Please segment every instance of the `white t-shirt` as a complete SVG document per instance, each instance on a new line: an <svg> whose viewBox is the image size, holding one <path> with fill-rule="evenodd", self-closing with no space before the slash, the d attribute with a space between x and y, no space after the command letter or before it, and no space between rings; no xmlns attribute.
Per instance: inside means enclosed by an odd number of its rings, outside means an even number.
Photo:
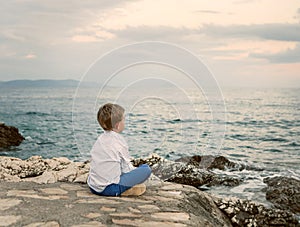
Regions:
<svg viewBox="0 0 300 227"><path fill-rule="evenodd" d="M98 192L103 191L106 186L115 183L115 184L119 183L121 174L128 172L134 169L134 168L130 161L130 157L127 143L122 135L113 131L106 131L99 136L93 147L91 151L91 159L89 175L87 183L93 189Z"/></svg>

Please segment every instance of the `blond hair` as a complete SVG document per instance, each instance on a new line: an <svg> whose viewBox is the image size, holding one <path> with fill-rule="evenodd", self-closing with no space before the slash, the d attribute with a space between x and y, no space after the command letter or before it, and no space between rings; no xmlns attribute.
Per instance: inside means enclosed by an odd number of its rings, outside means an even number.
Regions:
<svg viewBox="0 0 300 227"><path fill-rule="evenodd" d="M112 130L116 124L117 123L121 121L122 121L125 110L124 108L117 104L107 103L100 107L97 115L97 119L101 127L105 130Z"/></svg>

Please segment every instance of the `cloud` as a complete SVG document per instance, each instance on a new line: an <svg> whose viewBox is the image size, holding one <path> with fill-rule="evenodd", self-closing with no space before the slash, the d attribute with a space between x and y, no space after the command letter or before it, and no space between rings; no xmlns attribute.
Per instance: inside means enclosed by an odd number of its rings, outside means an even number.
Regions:
<svg viewBox="0 0 300 227"><path fill-rule="evenodd" d="M296 12L296 15L293 17L297 20L298 19L300 19L300 8L298 8Z"/></svg>
<svg viewBox="0 0 300 227"><path fill-rule="evenodd" d="M289 3L286 11L281 2L273 7L268 7L273 3L254 0L235 0L224 3L217 4L201 1L172 5L172 1L162 2L159 7L150 0L143 1L137 0L126 1L122 0L103 0L99 1L91 0L73 0L72 2L55 0L11 0L1 2L0 13L0 48L1 68L0 77L8 78L26 75L31 77L50 76L75 76L79 78L93 60L114 48L133 42L154 40L173 43L188 49L202 57L211 60L218 59L220 74L224 73L224 67L231 68L239 73L248 70L241 70L244 65L261 64L261 67L276 64L269 64L264 61L256 60L263 58L275 63L288 62L299 62L299 46L295 44L300 41L300 27L296 22L300 17L300 10L299 5ZM289 21L289 23L281 23L281 21ZM228 70L228 74L233 71ZM297 18L293 18L296 14Z"/></svg>
<svg viewBox="0 0 300 227"><path fill-rule="evenodd" d="M220 38L238 38L245 39L258 38L270 40L291 41L300 41L300 24L289 24L291 23L283 24L285 23L279 24L265 24L243 25L235 25L223 26L211 24L207 24L198 30L208 35Z"/></svg>
<svg viewBox="0 0 300 227"><path fill-rule="evenodd" d="M129 26L124 29L116 30L110 30L108 31L114 34L119 38L132 40L136 41L145 40L165 40L169 38L176 37L178 38L187 35L191 34L195 32L193 29L189 29L184 27L176 28L177 27L163 26L137 26L135 27Z"/></svg>
<svg viewBox="0 0 300 227"><path fill-rule="evenodd" d="M31 53L30 53L26 55L25 58L26 59L33 59L37 57L35 54Z"/></svg>
<svg viewBox="0 0 300 227"><path fill-rule="evenodd" d="M259 38L259 39L280 41L293 42L300 42L300 24L286 24L282 23L280 24L265 24L243 25L231 25L225 26L213 24L206 24L196 29L184 27L158 26L127 26L126 28L117 30L109 29L108 28L108 32L115 34L116 37L129 39L130 40L150 40L154 39L155 40L164 39L172 37L176 37L180 39L185 36L198 35L204 35L219 39L232 39L251 40Z"/></svg>
<svg viewBox="0 0 300 227"><path fill-rule="evenodd" d="M75 35L72 37L72 41L82 43L84 43L99 42L104 41L109 39L113 39L115 36L115 35L109 32L102 30L97 30L99 31L95 31L94 34L84 34L84 33L81 35Z"/></svg>
<svg viewBox="0 0 300 227"><path fill-rule="evenodd" d="M105 12L116 7L121 7L127 3L121 0L112 1L108 0L95 1L91 0L87 0L83 1L79 0L75 0L71 3L67 1L50 0L40 1L23 1L13 0L1 2L0 15L0 39L4 40L13 44L17 42L27 42L27 44L33 43L33 45L40 44L49 44L65 42L70 36L77 35L85 35L83 34L71 34L76 27L81 26L85 26L95 19L105 15Z"/></svg>
<svg viewBox="0 0 300 227"><path fill-rule="evenodd" d="M239 0L235 1L232 3L237 4L246 4L258 1L256 0Z"/></svg>
<svg viewBox="0 0 300 227"><path fill-rule="evenodd" d="M213 14L221 14L221 12L213 10L197 10L193 12L198 13Z"/></svg>
<svg viewBox="0 0 300 227"><path fill-rule="evenodd" d="M252 53L249 55L250 57L266 59L273 63L299 63L300 61L300 44L299 44L293 49L289 49L285 51L274 54L258 53Z"/></svg>

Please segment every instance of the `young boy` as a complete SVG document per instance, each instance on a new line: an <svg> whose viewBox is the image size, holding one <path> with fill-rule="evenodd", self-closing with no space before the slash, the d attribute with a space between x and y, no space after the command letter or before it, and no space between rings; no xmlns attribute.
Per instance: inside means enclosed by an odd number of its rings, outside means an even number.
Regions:
<svg viewBox="0 0 300 227"><path fill-rule="evenodd" d="M151 171L150 167L145 164L136 168L132 166L128 149L128 146L123 136L119 134L124 130L125 125L124 108L116 104L108 103L100 107L97 116L98 121L100 125L104 130L104 133L99 136L91 151L91 159L89 176L87 182L93 194L108 196L133 195L142 195L146 190L146 186L142 183L149 178Z"/></svg>

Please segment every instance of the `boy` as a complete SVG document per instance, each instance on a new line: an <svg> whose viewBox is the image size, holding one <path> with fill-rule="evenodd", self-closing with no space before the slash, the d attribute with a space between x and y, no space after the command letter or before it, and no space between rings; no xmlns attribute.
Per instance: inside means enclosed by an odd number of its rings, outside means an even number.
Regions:
<svg viewBox="0 0 300 227"><path fill-rule="evenodd" d="M124 129L125 125L124 108L116 104L108 103L100 107L97 116L98 121L100 125L104 130L104 133L99 136L91 151L91 159L89 176L87 182L93 194L108 196L133 195L142 195L146 190L146 186L141 183L148 179L151 173L150 167L146 164L142 165L137 168L133 167L131 163L127 144L121 133Z"/></svg>

